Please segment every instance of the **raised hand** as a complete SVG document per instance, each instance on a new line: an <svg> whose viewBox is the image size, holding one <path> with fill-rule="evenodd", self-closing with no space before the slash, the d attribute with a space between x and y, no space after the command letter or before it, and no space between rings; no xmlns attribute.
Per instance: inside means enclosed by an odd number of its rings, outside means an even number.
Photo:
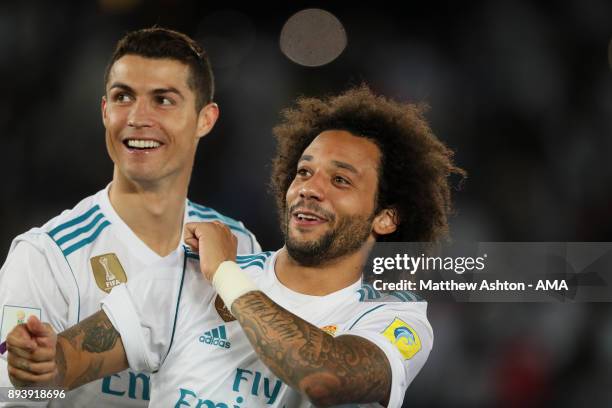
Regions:
<svg viewBox="0 0 612 408"><path fill-rule="evenodd" d="M213 222L189 223L185 225L184 241L194 250L199 252L200 258L200 269L205 278L211 281L217 269L222 262L230 260L235 262L237 251L237 240L228 227L222 223L216 221Z"/></svg>

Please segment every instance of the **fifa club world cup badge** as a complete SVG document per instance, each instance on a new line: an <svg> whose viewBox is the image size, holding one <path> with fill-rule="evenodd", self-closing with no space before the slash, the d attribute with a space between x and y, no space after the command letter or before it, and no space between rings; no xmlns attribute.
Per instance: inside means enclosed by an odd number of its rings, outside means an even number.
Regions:
<svg viewBox="0 0 612 408"><path fill-rule="evenodd" d="M421 348L421 341L416 331L405 322L396 317L393 321L382 333L400 352L405 359L411 359Z"/></svg>
<svg viewBox="0 0 612 408"><path fill-rule="evenodd" d="M127 283L127 277L123 268L117 256L113 253L109 253L93 257L90 261L96 283L99 288L107 293L110 293L111 289L121 283Z"/></svg>
<svg viewBox="0 0 612 408"><path fill-rule="evenodd" d="M28 306L4 305L1 311L0 316L1 323L0 324L0 342L5 341L8 334L15 326L26 323L30 316L36 316L40 321L42 314L41 309ZM0 354L4 354L1 351L0 349Z"/></svg>

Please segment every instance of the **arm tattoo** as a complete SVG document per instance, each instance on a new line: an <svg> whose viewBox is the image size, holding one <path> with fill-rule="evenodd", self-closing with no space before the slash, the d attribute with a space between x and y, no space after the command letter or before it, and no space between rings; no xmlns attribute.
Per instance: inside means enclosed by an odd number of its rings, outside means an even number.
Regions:
<svg viewBox="0 0 612 408"><path fill-rule="evenodd" d="M83 342L83 349L90 352L99 353L112 349L115 345L119 337L119 333L114 328L108 319L104 318L97 319L87 319L83 321L83 331L85 335Z"/></svg>
<svg viewBox="0 0 612 408"><path fill-rule="evenodd" d="M59 334L58 337L60 336L64 338L69 341L70 345L74 348L78 348L78 344L77 339L82 332L82 328L78 325L76 325L71 327L65 331Z"/></svg>
<svg viewBox="0 0 612 408"><path fill-rule="evenodd" d="M352 402L384 402L389 396L391 385L391 371L387 358L380 348L363 338L348 335L335 338L279 306L261 292L250 292L236 300L232 306L232 310L261 360L279 377L289 385L305 393L318 405L334 405Z"/></svg>
<svg viewBox="0 0 612 408"><path fill-rule="evenodd" d="M94 353L100 353L111 350L116 344L119 337L119 333L114 328L106 316L103 312L98 312L58 335L68 340L73 348L81 348L86 351Z"/></svg>
<svg viewBox="0 0 612 408"><path fill-rule="evenodd" d="M104 312L100 311L58 335L58 340L56 350L56 364L58 368L58 385L71 389L101 377L101 372L104 362L104 356L100 354L106 352L114 348L120 336L109 321ZM77 355L74 359L69 357Z"/></svg>

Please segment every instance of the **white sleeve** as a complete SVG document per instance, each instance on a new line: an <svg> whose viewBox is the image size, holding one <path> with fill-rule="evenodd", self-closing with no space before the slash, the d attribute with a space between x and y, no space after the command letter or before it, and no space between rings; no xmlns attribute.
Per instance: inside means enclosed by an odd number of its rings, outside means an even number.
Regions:
<svg viewBox="0 0 612 408"><path fill-rule="evenodd" d="M44 248L44 237L31 237L27 240L16 240L13 245L5 262L0 271L0 314L1 318L0 343L4 342L8 334L16 325L24 322L33 314L43 321L50 323L57 333L61 332L70 325L68 304L72 301L70 293L58 279L65 271L52 270L59 268L68 268L67 264L62 266L58 266L58 260L53 257L52 252ZM3 361L0 365L0 386L11 386L6 368L6 352L1 357Z"/></svg>
<svg viewBox="0 0 612 408"><path fill-rule="evenodd" d="M146 271L135 278L129 280L127 284L122 284L113 288L110 294L102 300L102 308L121 337L130 368L136 371L154 372L159 369L164 358L168 351L171 341L178 296L180 281L168 275L162 276L154 271Z"/></svg>
<svg viewBox="0 0 612 408"><path fill-rule="evenodd" d="M11 327L5 332L13 308L23 308L26 315L36 312L38 317L49 323L58 331L64 330L69 324L68 305L72 300L63 282L58 282L58 272L53 270L58 268L57 259L49 259L49 253L37 247L34 241L22 241L17 243L10 253L0 272L0 300L2 304L3 330L0 341L4 341L7 333L13 328ZM64 268L68 268L67 264Z"/></svg>
<svg viewBox="0 0 612 408"><path fill-rule="evenodd" d="M351 328L336 335L356 335L367 339L379 347L387 357L392 371L392 379L391 392L388 407L393 408L402 406L406 390L426 362L433 345L433 331L425 315L426 302L395 302L380 304L372 303L372 308L366 311L356 319Z"/></svg>

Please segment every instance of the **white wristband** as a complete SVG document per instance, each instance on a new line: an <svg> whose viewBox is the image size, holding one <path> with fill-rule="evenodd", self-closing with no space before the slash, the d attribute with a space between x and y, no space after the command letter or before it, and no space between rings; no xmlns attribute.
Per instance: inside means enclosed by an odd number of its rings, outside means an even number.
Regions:
<svg viewBox="0 0 612 408"><path fill-rule="evenodd" d="M249 276L233 261L224 261L218 267L212 281L213 286L221 297L230 313L231 311L231 307L234 301L239 297L249 292L259 290Z"/></svg>

